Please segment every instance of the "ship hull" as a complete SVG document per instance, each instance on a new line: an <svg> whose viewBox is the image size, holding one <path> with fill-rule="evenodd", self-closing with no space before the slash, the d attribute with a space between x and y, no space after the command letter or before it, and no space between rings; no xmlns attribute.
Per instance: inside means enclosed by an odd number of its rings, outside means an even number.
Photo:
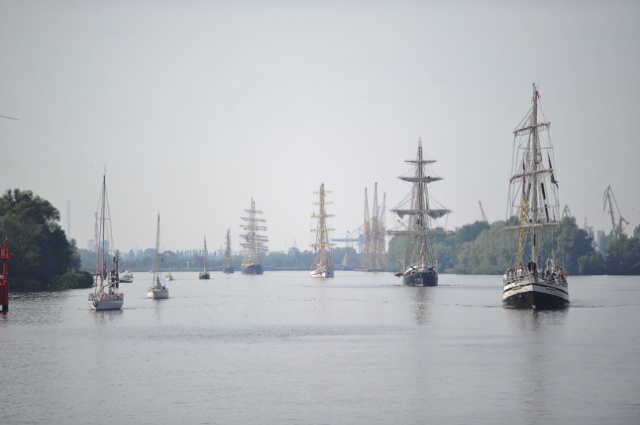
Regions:
<svg viewBox="0 0 640 425"><path fill-rule="evenodd" d="M432 268L428 269L418 270L412 269L405 271L403 275L403 285L408 286L438 286L438 272Z"/></svg>
<svg viewBox="0 0 640 425"><path fill-rule="evenodd" d="M529 274L524 276L513 278L505 282L503 293L503 305L510 308L529 309L562 309L568 307L569 303L568 285L566 283L544 278L538 275Z"/></svg>
<svg viewBox="0 0 640 425"><path fill-rule="evenodd" d="M198 278L202 280L206 280L210 279L210 275L209 272L200 272Z"/></svg>
<svg viewBox="0 0 640 425"><path fill-rule="evenodd" d="M312 277L330 278L334 277L334 269L332 268L328 268L324 266L322 266L310 271L311 278Z"/></svg>
<svg viewBox="0 0 640 425"><path fill-rule="evenodd" d="M148 291L147 298L152 299L168 299L169 295L168 289L164 287L151 287Z"/></svg>
<svg viewBox="0 0 640 425"><path fill-rule="evenodd" d="M222 271L222 272L226 274L230 274L234 273L234 268L232 267L224 267Z"/></svg>
<svg viewBox="0 0 640 425"><path fill-rule="evenodd" d="M243 266L242 269L242 274L255 275L262 275L263 273L263 268L261 264L248 264L250 265Z"/></svg>
<svg viewBox="0 0 640 425"><path fill-rule="evenodd" d="M97 311L116 310L121 310L123 306L124 298L122 295L119 299L112 299L116 297L108 297L108 299L101 299L98 297L93 297L88 300L89 307Z"/></svg>

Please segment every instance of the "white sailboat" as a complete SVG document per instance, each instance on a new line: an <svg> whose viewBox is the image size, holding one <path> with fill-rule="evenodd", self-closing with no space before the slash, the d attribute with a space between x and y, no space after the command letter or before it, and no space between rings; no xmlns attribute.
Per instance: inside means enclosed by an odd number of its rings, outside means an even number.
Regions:
<svg viewBox="0 0 640 425"><path fill-rule="evenodd" d="M311 246L313 249L313 261L310 273L311 277L334 277L334 271L335 269L333 260L332 249L333 245L330 240L329 233L330 230L327 226L327 218L333 216L326 213L325 205L328 203L325 198L328 191L325 192L324 183L322 183L318 192L314 192L320 195L317 203L319 206L318 214L314 213L311 218L317 218L317 228L310 230L316 232L316 240Z"/></svg>
<svg viewBox="0 0 640 425"><path fill-rule="evenodd" d="M549 133L550 123L544 120L537 86L533 84L532 106L525 117L514 131L514 151L509 193L509 210L512 217L516 216L516 224L504 228L514 232L517 247L512 265L503 276L504 286L502 300L505 305L511 307L541 309L566 307L569 303L568 283L563 269L558 267L554 257L557 233L556 233L561 217L558 194L558 182L555 178L553 149ZM539 115L543 118L540 122Z"/></svg>
<svg viewBox="0 0 640 425"><path fill-rule="evenodd" d="M95 310L118 310L122 309L124 298L124 294L118 291L120 282L119 277L118 265L119 255L117 250L110 256L109 244L113 244L113 239L111 227L111 220L106 185L106 175L103 175L103 180L97 215L98 221L96 228L96 259L94 277L94 290L88 294L88 301L89 307Z"/></svg>
<svg viewBox="0 0 640 425"><path fill-rule="evenodd" d="M208 254L206 240L206 236L204 239L204 259L203 268L204 269L199 272L198 278L202 280L206 280L210 279L210 273L208 269L207 268L207 260Z"/></svg>
<svg viewBox="0 0 640 425"><path fill-rule="evenodd" d="M157 222L156 242L155 253L155 258L153 271L152 284L148 289L147 298L152 299L166 299L169 297L169 293L168 289L165 285L160 282L159 274L160 258L160 216L158 213Z"/></svg>
<svg viewBox="0 0 640 425"><path fill-rule="evenodd" d="M410 286L438 286L438 278L437 263L434 249L433 236L442 232L436 232L432 227L431 220L442 217L451 212L451 210L437 206L435 201L429 196L428 187L430 183L442 180L442 178L428 172L427 165L435 163L435 160L426 159L423 154L421 139L419 143L416 159L404 161L414 167L413 175L400 177L401 180L412 183L413 187L409 196L397 207L391 210L401 218L408 214L409 218L408 228L404 230L391 230L386 233L392 235L405 235L409 237L405 259L396 275L403 278L403 284ZM409 206L404 206L407 202Z"/></svg>

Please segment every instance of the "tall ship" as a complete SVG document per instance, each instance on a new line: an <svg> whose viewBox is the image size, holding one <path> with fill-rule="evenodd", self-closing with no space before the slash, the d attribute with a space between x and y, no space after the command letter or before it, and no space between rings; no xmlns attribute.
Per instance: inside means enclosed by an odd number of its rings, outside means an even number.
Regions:
<svg viewBox="0 0 640 425"><path fill-rule="evenodd" d="M247 223L241 226L245 232L242 236L244 240L240 245L245 249L243 255L241 269L242 274L257 275L263 274L263 269L261 257L263 253L267 251L266 243L268 240L266 236L260 234L259 232L267 230L266 226L262 225L266 220L257 216L264 213L256 209L254 200L251 197L251 208L243 210L249 215L241 218Z"/></svg>
<svg viewBox="0 0 640 425"><path fill-rule="evenodd" d="M160 216L158 213L157 220L157 224L156 241L154 263L153 271L152 276L152 285L148 289L147 298L154 299L166 299L169 297L169 293L168 289L165 285L160 282L159 272L161 255L160 252Z"/></svg>
<svg viewBox="0 0 640 425"><path fill-rule="evenodd" d="M330 240L329 231L334 230L327 227L327 218L334 216L327 213L325 207L327 203L326 198L327 190L325 192L324 183L322 183L318 192L314 192L320 196L318 201L319 211L311 216L317 220L317 228L310 230L316 232L316 237L315 241L311 246L313 249L313 261L310 273L311 277L334 277L334 271L335 269L333 260L332 249L333 245Z"/></svg>
<svg viewBox="0 0 640 425"><path fill-rule="evenodd" d="M198 279L206 280L210 279L210 273L207 267L207 263L208 253L207 248L206 237L204 237L204 253L203 268L199 273Z"/></svg>
<svg viewBox="0 0 640 425"><path fill-rule="evenodd" d="M385 202L386 194L383 195L383 201L381 209L378 205L378 191L377 182L375 184L372 209L371 214L368 205L368 199L367 188L365 188L365 213L363 227L363 249L361 257L361 266L360 271L377 272L384 271L386 266L386 244L385 215L386 207Z"/></svg>
<svg viewBox="0 0 640 425"><path fill-rule="evenodd" d="M554 156L549 132L550 122L545 121L540 101L540 96L537 86L533 83L533 94L530 109L514 131L513 161L509 189L509 202L508 209L511 220L516 225L506 226L505 230L513 231L516 249L511 265L502 278L504 284L502 300L505 306L517 308L546 309L565 308L569 303L568 283L564 270L556 263L555 254L561 216L558 193L559 185L555 177Z"/></svg>
<svg viewBox="0 0 640 425"><path fill-rule="evenodd" d="M96 257L94 277L94 290L88 294L88 301L89 307L95 310L121 310L124 302L124 294L119 291L119 272L118 267L119 259L119 255L118 251L111 252L109 244L113 245L113 238L111 224L110 210L108 202L108 197L106 185L106 175L103 175L103 180L97 214L96 233Z"/></svg>
<svg viewBox="0 0 640 425"><path fill-rule="evenodd" d="M222 272L226 274L230 274L234 273L234 270L232 262L232 255L231 244L230 229L228 229L226 236L226 241L224 255L224 264Z"/></svg>
<svg viewBox="0 0 640 425"><path fill-rule="evenodd" d="M419 138L416 158L404 161L414 168L413 175L400 177L400 179L412 184L412 191L399 206L391 210L397 214L401 219L408 215L408 224L406 230L389 230L386 234L407 236L407 247L404 260L395 276L402 277L404 286L438 286L437 260L434 250L434 236L445 232L433 230L432 219L437 219L448 214L452 211L441 207L429 194L428 185L434 182L442 180L439 176L432 174L427 166L437 161L425 158L422 147L422 143Z"/></svg>

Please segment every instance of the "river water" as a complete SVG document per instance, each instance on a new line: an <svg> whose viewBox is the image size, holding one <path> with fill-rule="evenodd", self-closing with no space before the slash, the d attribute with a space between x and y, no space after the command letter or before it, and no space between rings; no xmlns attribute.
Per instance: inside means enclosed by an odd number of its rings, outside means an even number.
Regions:
<svg viewBox="0 0 640 425"><path fill-rule="evenodd" d="M122 312L93 312L87 306L85 289L53 293L12 294L9 313L0 316L0 423L5 424L540 424L640 424L640 279L636 277L571 277L570 282L571 306L563 311L539 312L504 309L501 304L501 276L440 275L440 286L429 288L405 287L390 273L336 272L335 279L315 280L305 272L267 272L262 276L225 275L213 272L211 281L199 281L196 273L174 273L169 300L148 300L145 295L152 275L139 272L131 284L121 284L126 299Z"/></svg>

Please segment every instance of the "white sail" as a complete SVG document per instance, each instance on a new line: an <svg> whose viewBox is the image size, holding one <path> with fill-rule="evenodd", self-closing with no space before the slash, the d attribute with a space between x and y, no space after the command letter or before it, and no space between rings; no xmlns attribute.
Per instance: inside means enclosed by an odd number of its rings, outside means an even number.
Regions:
<svg viewBox="0 0 640 425"><path fill-rule="evenodd" d="M538 89L534 83L531 108L514 132L514 149L511 175L509 182L508 218L513 225L505 226L505 230L513 231L517 240L513 263L504 276L503 302L512 307L535 308L563 308L569 303L568 286L563 268L556 268L555 251L557 232L561 216L558 192L559 184L555 177L555 162L549 130L551 123L540 119L542 114Z"/></svg>
<svg viewBox="0 0 640 425"><path fill-rule="evenodd" d="M325 190L323 182L318 192L314 192L319 195L319 199L317 203L319 211L311 216L317 220L317 225L315 229L310 230L316 233L316 237L315 242L311 244L313 251L313 261L310 273L312 277L334 277L335 266L334 266L332 248L335 245L331 242L329 232L333 230L327 227L327 218L334 216L326 212L326 205L330 203L326 199L326 194L331 192Z"/></svg>
<svg viewBox="0 0 640 425"><path fill-rule="evenodd" d="M165 285L160 282L160 261L161 257L160 248L160 216L158 213L157 220L157 224L156 241L154 263L153 271L152 276L152 285L148 289L147 298L154 299L166 299L169 297L169 293L168 289Z"/></svg>

